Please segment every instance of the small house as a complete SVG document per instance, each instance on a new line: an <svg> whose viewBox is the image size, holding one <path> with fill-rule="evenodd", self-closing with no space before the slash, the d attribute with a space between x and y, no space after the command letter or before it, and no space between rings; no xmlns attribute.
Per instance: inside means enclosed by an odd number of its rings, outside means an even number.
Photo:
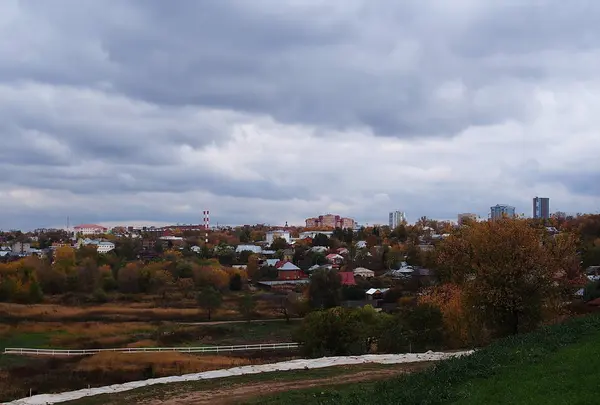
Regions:
<svg viewBox="0 0 600 405"><path fill-rule="evenodd" d="M384 294L390 289L388 288L382 288L378 289L374 288L370 289L366 291L366 296L367 300L377 300L382 299Z"/></svg>
<svg viewBox="0 0 600 405"><path fill-rule="evenodd" d="M371 278L375 276L375 272L366 268L362 267L357 267L353 272L354 276L356 276L366 278Z"/></svg>
<svg viewBox="0 0 600 405"><path fill-rule="evenodd" d="M288 261L284 262L279 262L276 267L278 271L278 280L295 280L307 278L306 277L305 273L298 267L292 263Z"/></svg>

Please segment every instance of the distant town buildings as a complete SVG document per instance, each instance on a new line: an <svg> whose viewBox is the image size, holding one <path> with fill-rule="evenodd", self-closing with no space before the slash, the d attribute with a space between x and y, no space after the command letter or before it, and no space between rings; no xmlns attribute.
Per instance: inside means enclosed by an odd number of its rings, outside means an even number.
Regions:
<svg viewBox="0 0 600 405"><path fill-rule="evenodd" d="M88 235L105 234L108 230L108 228L99 225L93 224L83 224L74 227L74 232L77 236L77 234L84 235Z"/></svg>
<svg viewBox="0 0 600 405"><path fill-rule="evenodd" d="M458 225L464 225L462 224L466 221L477 221L478 218L477 214L471 213L459 213L457 217L457 221Z"/></svg>
<svg viewBox="0 0 600 405"><path fill-rule="evenodd" d="M497 205L490 207L490 218L493 219L497 219L501 218L505 216L512 218L516 217L515 216L515 207L513 206L502 204L497 204Z"/></svg>
<svg viewBox="0 0 600 405"><path fill-rule="evenodd" d="M405 222L406 222L406 217L405 212L399 211L394 211L389 213L389 227L393 229L397 227L401 224Z"/></svg>
<svg viewBox="0 0 600 405"><path fill-rule="evenodd" d="M541 197L536 196L533 200L533 218L550 219L549 198Z"/></svg>
<svg viewBox="0 0 600 405"><path fill-rule="evenodd" d="M280 238L285 239L286 243L291 244L292 240L290 231L285 230L272 230L266 232L266 240L267 244L271 245L276 238Z"/></svg>
<svg viewBox="0 0 600 405"><path fill-rule="evenodd" d="M325 215L321 215L318 217L310 218L306 219L306 228L344 228L354 228L355 223L354 219L338 216L340 215L327 214Z"/></svg>

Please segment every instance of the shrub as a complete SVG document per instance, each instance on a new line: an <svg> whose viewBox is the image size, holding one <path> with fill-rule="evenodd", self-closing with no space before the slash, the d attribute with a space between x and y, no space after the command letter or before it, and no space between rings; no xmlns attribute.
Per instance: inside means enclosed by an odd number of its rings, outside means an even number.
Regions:
<svg viewBox="0 0 600 405"><path fill-rule="evenodd" d="M230 278L229 283L229 289L232 291L240 291L242 288L242 279L240 274L236 273Z"/></svg>
<svg viewBox="0 0 600 405"><path fill-rule="evenodd" d="M312 312L305 317L300 327L295 334L295 340L300 343L302 353L306 356L312 357L331 356L358 355L368 353L374 340L378 325L382 318L371 306L358 309L353 309L337 307L326 310Z"/></svg>
<svg viewBox="0 0 600 405"><path fill-rule="evenodd" d="M600 298L600 280L596 280L587 284L584 289L583 299L585 303L586 302L599 298Z"/></svg>
<svg viewBox="0 0 600 405"><path fill-rule="evenodd" d="M102 289L100 288L96 288L98 289L95 289L92 295L93 301L97 302L98 303L106 303L108 300L108 296L106 292Z"/></svg>

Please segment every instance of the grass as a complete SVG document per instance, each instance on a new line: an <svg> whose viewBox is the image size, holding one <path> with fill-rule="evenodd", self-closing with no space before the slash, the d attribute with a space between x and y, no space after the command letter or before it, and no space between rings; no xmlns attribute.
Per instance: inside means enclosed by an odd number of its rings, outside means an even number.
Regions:
<svg viewBox="0 0 600 405"><path fill-rule="evenodd" d="M170 353L118 353L104 352L83 359L75 366L75 371L92 373L97 372L107 373L122 372L143 372L148 369L153 377L158 377L201 372L211 370L234 367L252 364L251 359L224 356L194 355L174 352Z"/></svg>
<svg viewBox="0 0 600 405"><path fill-rule="evenodd" d="M600 365L600 348L596 346L600 336L600 315L591 315L540 329L534 333L507 338L494 343L470 356L443 361L430 370L376 383L359 384L343 387L294 391L262 398L252 403L269 404L343 404L354 405L380 403L420 404L425 405L454 403L462 405L471 404L567 404L583 404L596 403L597 376Z"/></svg>
<svg viewBox="0 0 600 405"><path fill-rule="evenodd" d="M110 404L114 405L121 404L128 405L134 403L141 403L151 400L162 400L181 394L211 390L221 390L238 385L265 382L280 382L327 378L345 375L357 372L395 368L398 365L370 364L342 366L308 370L283 371L231 377L219 379L176 383L165 385L156 385L116 394L108 394L84 398L63 403L67 405L101 405Z"/></svg>
<svg viewBox="0 0 600 405"><path fill-rule="evenodd" d="M474 380L469 382L462 387L460 395L465 398L455 402L456 405L485 404L504 404L509 403L517 405L522 404L590 404L598 402L598 374L600 370L600 347L598 343L599 333L583 342L561 350L549 356L540 363L518 368L507 368L493 378Z"/></svg>

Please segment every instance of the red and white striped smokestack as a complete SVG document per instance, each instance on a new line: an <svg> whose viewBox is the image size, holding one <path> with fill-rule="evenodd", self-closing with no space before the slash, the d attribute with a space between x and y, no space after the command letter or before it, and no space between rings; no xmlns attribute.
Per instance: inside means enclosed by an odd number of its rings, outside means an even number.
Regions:
<svg viewBox="0 0 600 405"><path fill-rule="evenodd" d="M205 243L208 244L208 232L210 225L209 214L209 210L205 210L204 212L203 210L204 218L205 237Z"/></svg>

